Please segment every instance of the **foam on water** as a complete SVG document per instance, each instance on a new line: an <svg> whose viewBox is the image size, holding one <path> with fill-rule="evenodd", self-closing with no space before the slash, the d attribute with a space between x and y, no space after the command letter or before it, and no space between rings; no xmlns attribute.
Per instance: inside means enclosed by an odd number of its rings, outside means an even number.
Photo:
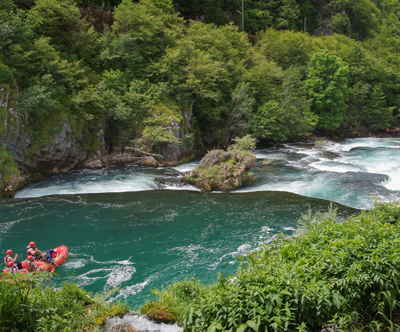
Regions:
<svg viewBox="0 0 400 332"><path fill-rule="evenodd" d="M352 165L350 164L337 162L329 160L321 160L323 161L314 162L309 164L309 166L317 169L321 171L337 172L341 173L350 172L360 172L364 170L360 167L356 165Z"/></svg>
<svg viewBox="0 0 400 332"><path fill-rule="evenodd" d="M114 297L109 300L113 301L117 299L126 299L139 293L155 278L155 276L151 276L153 277L148 278L144 281L133 285L128 286L119 291L117 296Z"/></svg>
<svg viewBox="0 0 400 332"><path fill-rule="evenodd" d="M389 148L400 149L400 138L358 138L356 139L347 139L342 142L338 143L330 143L325 147L329 150L337 152L346 152L351 150L357 148L363 147L376 149L383 148Z"/></svg>
<svg viewBox="0 0 400 332"><path fill-rule="evenodd" d="M69 269L73 270L78 269L85 266L85 261L83 260L68 260L63 266L68 269Z"/></svg>
<svg viewBox="0 0 400 332"><path fill-rule="evenodd" d="M186 185L175 185L167 184L169 185L164 185L163 189L174 190L185 190L196 191L200 192L201 190L198 188L194 186L185 184Z"/></svg>
<svg viewBox="0 0 400 332"><path fill-rule="evenodd" d="M142 173L136 170L129 173L122 173L117 171L104 173L96 171L87 171L75 172L65 176L57 176L50 179L30 186L16 193L15 198L22 198L40 197L48 195L84 194L95 193L130 192L158 189L160 186L154 181L156 175Z"/></svg>
<svg viewBox="0 0 400 332"><path fill-rule="evenodd" d="M263 170L253 169L258 181L254 187L242 188L236 192L271 191L286 191L310 197L322 198L358 208L369 208L373 203L371 195L375 196L385 201L400 198L400 139L372 138L364 138L360 139L347 139L339 143L327 141L316 149L311 143L303 144L285 144L282 153L286 153L286 166L282 163L278 167L268 166ZM269 158L278 152L264 150L257 157ZM354 176L357 172L360 176ZM283 166L287 171L282 170Z"/></svg>
<svg viewBox="0 0 400 332"><path fill-rule="evenodd" d="M190 171L194 169L198 166L199 162L200 161L194 161L192 162L186 163L173 167L172 168L182 173L184 173Z"/></svg>
<svg viewBox="0 0 400 332"><path fill-rule="evenodd" d="M274 148L253 151L258 159L273 159L278 160L268 166L261 166L261 162L257 162L257 166L252 170L258 180L255 186L237 190L237 192L280 191L285 191L305 196L326 199L358 208L368 208L373 204L369 196L374 195L386 200L400 196L400 139L372 138L362 138L360 139L347 139L341 142L332 142L326 141L314 148L314 142L296 143L290 143ZM28 187L16 193L16 198L38 197L46 195L145 191L157 189L201 191L193 186L180 184L182 173L194 169L198 164L198 160L171 168L145 169L134 166L127 166L121 169L84 170L72 172L64 176L57 176L37 184ZM164 177L167 183L162 185L154 179L159 176ZM354 183L351 178L357 179L363 182L363 188ZM379 174L387 176L378 180L370 174ZM361 176L350 176L351 173L364 174ZM222 192L213 192L218 195Z"/></svg>
<svg viewBox="0 0 400 332"><path fill-rule="evenodd" d="M105 289L118 287L120 285L124 282L131 280L132 276L136 271L136 269L132 266L117 266L119 267L114 267L108 275L107 277L107 281L105 287L104 286Z"/></svg>
<svg viewBox="0 0 400 332"><path fill-rule="evenodd" d="M156 332L180 332L184 329L175 324L173 325L169 325L161 323L162 324L157 324L148 320L145 316L131 315L126 315L122 318L112 318L107 320L106 327L106 331L114 331L114 329L119 332L119 326L129 327L129 326L134 328L139 331Z"/></svg>

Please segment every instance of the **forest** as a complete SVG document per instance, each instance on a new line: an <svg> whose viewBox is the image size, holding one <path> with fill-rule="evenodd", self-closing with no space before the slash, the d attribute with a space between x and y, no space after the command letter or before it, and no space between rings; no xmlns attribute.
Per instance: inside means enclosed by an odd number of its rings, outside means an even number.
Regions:
<svg viewBox="0 0 400 332"><path fill-rule="evenodd" d="M8 105L14 106L23 112L31 142L25 153L32 156L48 143L67 118L73 131L84 136L82 145L88 153L97 149L96 129L103 128L107 147L125 146L144 139L151 142L153 148L169 142L179 142L197 150L215 146L225 146L235 138L251 134L259 141L283 141L301 139L313 133L320 136L347 137L364 136L399 126L400 62L400 3L394 0L324 0L281 0L267 1L245 0L244 5L244 31L241 31L241 2L236 0L215 1L127 0L1 0L0 5L0 93L8 95ZM176 138L166 126L169 117L178 118L190 113L190 129L183 140ZM1 123L7 119L7 109L0 107ZM11 159L2 146L3 160ZM4 124L0 124L0 134L4 133Z"/></svg>

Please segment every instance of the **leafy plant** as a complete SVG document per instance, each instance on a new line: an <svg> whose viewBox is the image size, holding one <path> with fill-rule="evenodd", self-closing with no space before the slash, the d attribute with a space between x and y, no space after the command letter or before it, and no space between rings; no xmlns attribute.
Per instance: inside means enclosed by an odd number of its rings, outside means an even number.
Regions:
<svg viewBox="0 0 400 332"><path fill-rule="evenodd" d="M238 150L239 151L254 150L256 147L256 142L257 140L250 135L248 135L241 137L242 138L237 137L231 140L235 143L228 147L228 151Z"/></svg>
<svg viewBox="0 0 400 332"><path fill-rule="evenodd" d="M13 331L15 330L33 332L44 331L58 332L59 331L71 332L81 330L88 330L92 331L96 330L96 322L100 317L103 323L106 318L113 315L118 316L122 316L127 310L127 305L119 302L114 304L108 303L101 297L97 296L93 296L73 283L67 282L63 284L61 289L55 290L48 273L32 274L9 273L0 279L0 326L2 331Z"/></svg>

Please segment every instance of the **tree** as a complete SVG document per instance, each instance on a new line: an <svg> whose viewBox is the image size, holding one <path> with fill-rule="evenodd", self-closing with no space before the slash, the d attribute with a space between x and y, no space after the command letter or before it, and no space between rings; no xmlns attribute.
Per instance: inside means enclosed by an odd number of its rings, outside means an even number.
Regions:
<svg viewBox="0 0 400 332"><path fill-rule="evenodd" d="M296 69L292 68L285 72L284 79L281 90L278 96L279 100L271 100L259 107L254 117L252 126L255 137L259 139L271 139L277 141L284 141L292 137L299 135L306 135L310 133L316 124L318 117L313 114L310 109L310 102L307 100L299 74Z"/></svg>
<svg viewBox="0 0 400 332"><path fill-rule="evenodd" d="M285 111L284 118L289 134L288 138L298 135L306 135L311 133L315 126L319 117L313 114L310 108L310 101L307 100L306 93L299 71L295 68L291 68L285 71L280 97L281 97L281 101L280 105Z"/></svg>
<svg viewBox="0 0 400 332"><path fill-rule="evenodd" d="M29 20L38 36L46 37L50 37L50 42L57 50L66 53L70 60L76 60L78 55L79 58L85 58L87 62L93 64L93 60L99 52L99 47L97 35L85 20L81 18L81 14L79 8L74 4L72 0L37 0L35 5L27 14Z"/></svg>
<svg viewBox="0 0 400 332"><path fill-rule="evenodd" d="M229 141L231 137L242 137L248 134L251 128L251 124L252 110L255 100L252 96L249 84L244 83L240 83L236 88L232 94L232 99L230 107L228 109L228 119L226 127L227 129L227 141Z"/></svg>
<svg viewBox="0 0 400 332"><path fill-rule="evenodd" d="M253 52L246 34L238 31L237 27L231 24L219 28L212 24L206 25L199 22L193 22L183 38L177 41L177 45L168 49L160 64L159 69L161 79L170 81L172 92L176 100L182 105L193 105L193 112L201 125L207 132L213 132L226 126L226 118L222 119L224 112L231 103L232 93L238 84L244 80L247 70L251 63L251 56Z"/></svg>
<svg viewBox="0 0 400 332"><path fill-rule="evenodd" d="M347 65L339 58L331 54L326 49L313 55L310 61L309 70L305 84L309 98L312 104L311 109L319 118L317 128L324 130L333 130L338 128L342 122L347 109L348 81L349 71Z"/></svg>
<svg viewBox="0 0 400 332"><path fill-rule="evenodd" d="M284 69L287 69L292 66L304 66L308 64L313 53L319 50L318 49L317 40L308 34L293 32L295 31L277 31L273 29L268 29L259 35L262 37L256 45L257 50L266 56L268 60L273 61Z"/></svg>
<svg viewBox="0 0 400 332"><path fill-rule="evenodd" d="M155 84L151 83L147 80L137 80L127 81L123 72L118 70L114 71L105 71L103 74L103 80L96 86L101 97L102 103L106 111L107 116L115 120L128 121L141 120L147 116L149 107L157 103L163 95L167 93L168 89L168 85L162 82Z"/></svg>
<svg viewBox="0 0 400 332"><path fill-rule="evenodd" d="M182 19L172 11L172 5L170 1L158 1L142 0L138 3L128 0L123 0L121 4L116 8L114 18L113 31L106 31L104 38L103 37L104 47L101 56L103 62L107 68L124 70L128 69L137 77L143 78L148 77L150 73L147 70L151 64L158 61L160 57L164 55L167 47L173 47L183 30Z"/></svg>
<svg viewBox="0 0 400 332"><path fill-rule="evenodd" d="M371 128L376 129L384 129L391 126L394 120L393 115L393 111L395 107L388 107L386 101L385 95L381 89L381 85L377 84L378 85L373 86L370 93L368 101L364 110L363 119L369 124Z"/></svg>
<svg viewBox="0 0 400 332"><path fill-rule="evenodd" d="M272 100L259 107L254 117L253 127L253 131L254 135L257 139L268 139L276 141L285 141L289 137L290 133L285 120L285 110L281 107L277 101Z"/></svg>
<svg viewBox="0 0 400 332"><path fill-rule="evenodd" d="M20 93L19 100L20 108L26 111L30 116L36 116L45 117L49 115L56 105L58 101L57 98L57 92L55 88L54 89L55 83L53 77L49 74L42 76L38 84L29 86L29 87Z"/></svg>

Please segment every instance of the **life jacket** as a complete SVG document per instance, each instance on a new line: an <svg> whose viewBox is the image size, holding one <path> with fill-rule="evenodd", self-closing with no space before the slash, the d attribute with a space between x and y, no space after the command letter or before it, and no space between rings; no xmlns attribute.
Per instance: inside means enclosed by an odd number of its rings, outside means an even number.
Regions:
<svg viewBox="0 0 400 332"><path fill-rule="evenodd" d="M12 257L8 255L7 254L4 258L4 261L7 266L8 262L8 258L10 257L12 261Z"/></svg>
<svg viewBox="0 0 400 332"><path fill-rule="evenodd" d="M26 248L26 255L29 256L29 255L36 256L36 255L37 254L33 255L27 250L32 249L34 252L36 249L36 247L31 247L29 244Z"/></svg>

